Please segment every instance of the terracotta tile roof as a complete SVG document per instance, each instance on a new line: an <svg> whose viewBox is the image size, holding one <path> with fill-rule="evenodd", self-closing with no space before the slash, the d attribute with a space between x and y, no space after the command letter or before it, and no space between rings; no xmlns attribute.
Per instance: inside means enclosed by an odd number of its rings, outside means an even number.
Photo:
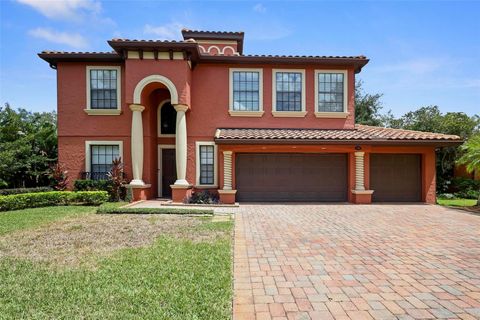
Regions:
<svg viewBox="0 0 480 320"><path fill-rule="evenodd" d="M200 33L204 34L221 35L244 35L244 32L242 31L213 31L197 30L193 30L184 28L184 29L181 30L182 33Z"/></svg>
<svg viewBox="0 0 480 320"><path fill-rule="evenodd" d="M289 141L293 140L300 141L319 141L342 142L348 141L352 142L359 141L376 143L380 142L384 143L393 142L441 142L462 143L460 136L408 130L377 127L362 125L356 125L354 129L256 129L222 128L217 130L215 137L216 140L227 140L233 142L232 140L243 141L251 141L280 140Z"/></svg>

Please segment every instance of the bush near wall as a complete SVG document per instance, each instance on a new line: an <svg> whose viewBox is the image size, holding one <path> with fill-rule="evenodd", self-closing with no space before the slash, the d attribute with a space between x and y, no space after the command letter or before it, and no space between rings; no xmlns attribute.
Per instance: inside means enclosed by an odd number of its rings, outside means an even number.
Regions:
<svg viewBox="0 0 480 320"><path fill-rule="evenodd" d="M118 201L113 193L113 184L111 180L99 180L83 179L79 179L74 181L74 191L107 191L110 197L110 201ZM127 194L126 188L122 187L120 191L120 199L126 199Z"/></svg>
<svg viewBox="0 0 480 320"><path fill-rule="evenodd" d="M84 191L80 192L60 191L53 191L47 192L28 193L4 196L0 196L0 211L6 211L40 207L64 205L99 205L107 201L109 197L107 191Z"/></svg>
<svg viewBox="0 0 480 320"><path fill-rule="evenodd" d="M22 188L4 189L0 189L0 196L12 195L17 194L29 193L44 192L52 191L52 188L50 187L36 187L32 188Z"/></svg>

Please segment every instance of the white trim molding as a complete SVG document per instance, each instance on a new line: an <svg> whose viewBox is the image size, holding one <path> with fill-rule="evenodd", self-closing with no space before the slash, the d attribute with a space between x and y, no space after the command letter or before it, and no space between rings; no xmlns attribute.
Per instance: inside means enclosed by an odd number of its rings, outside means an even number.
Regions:
<svg viewBox="0 0 480 320"><path fill-rule="evenodd" d="M195 163L196 165L196 172L195 187L198 188L217 188L218 186L218 155L217 146L214 141L196 141L195 145L196 153ZM214 146L214 183L210 185L204 184L200 184L200 146L201 146L204 145Z"/></svg>
<svg viewBox="0 0 480 320"><path fill-rule="evenodd" d="M175 137L175 134L162 134L161 131L161 109L166 103L170 103L170 99L166 99L162 101L161 101L158 106L157 109L157 137Z"/></svg>
<svg viewBox="0 0 480 320"><path fill-rule="evenodd" d="M365 191L364 180L364 158L365 152L357 151L358 152L354 152L355 160L355 190L358 191Z"/></svg>
<svg viewBox="0 0 480 320"><path fill-rule="evenodd" d="M328 69L324 70L322 69L318 69L314 71L314 75L315 93L314 92L315 100L315 116L318 118L347 118L349 114L348 109L348 70L334 70ZM331 112L319 111L318 90L319 90L318 75L321 74L327 74L331 74L335 73L336 74L340 73L344 75L343 92L343 112Z"/></svg>
<svg viewBox="0 0 480 320"><path fill-rule="evenodd" d="M305 69L272 69L272 115L275 117L303 117L307 114L306 107L306 74ZM276 73L283 72L301 73L302 77L302 84L301 89L302 87L301 106L301 111L277 111L276 107L276 97L277 93L276 84Z"/></svg>
<svg viewBox="0 0 480 320"><path fill-rule="evenodd" d="M89 148L93 145L118 145L119 147L119 155L121 158L123 163L125 163L125 159L123 156L123 141L117 140L119 141L107 140L109 141L93 140L89 140L85 141L85 171L87 172L91 172L91 156L90 152L91 148Z"/></svg>
<svg viewBox="0 0 480 320"><path fill-rule="evenodd" d="M83 110L89 115L121 115L121 94L122 90L121 83L121 66L86 66L86 108ZM117 70L116 88L117 86L116 91L117 105L115 109L91 109L91 90L90 71L92 70Z"/></svg>
<svg viewBox="0 0 480 320"><path fill-rule="evenodd" d="M141 95L143 90L148 84L156 82L162 83L166 86L170 93L170 98L172 105L178 104L178 93L176 88L174 84L171 80L164 76L160 75L151 75L144 78L138 82L134 90L133 100L133 104L141 104Z"/></svg>
<svg viewBox="0 0 480 320"><path fill-rule="evenodd" d="M157 147L157 159L158 157L157 164L157 184L158 182L157 195L160 199L161 198L163 193L162 186L162 170L163 166L162 151L164 149L175 149L175 145L173 144L167 144L169 145L162 144L158 144Z"/></svg>
<svg viewBox="0 0 480 320"><path fill-rule="evenodd" d="M233 152L231 151L223 151L223 164L224 168L223 173L224 177L223 178L223 190L232 190L232 160Z"/></svg>
<svg viewBox="0 0 480 320"><path fill-rule="evenodd" d="M229 68L229 112L230 116L249 117L259 117L263 116L264 111L263 106L263 68ZM254 111L241 110L234 110L234 106L233 93L234 89L233 80L233 72L259 72L259 109Z"/></svg>

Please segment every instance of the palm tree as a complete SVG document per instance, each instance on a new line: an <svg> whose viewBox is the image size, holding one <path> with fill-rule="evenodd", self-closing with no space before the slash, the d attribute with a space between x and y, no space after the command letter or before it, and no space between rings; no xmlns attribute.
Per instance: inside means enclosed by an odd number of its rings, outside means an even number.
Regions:
<svg viewBox="0 0 480 320"><path fill-rule="evenodd" d="M462 146L461 148L464 152L462 156L459 160L459 163L466 165L466 170L470 173L476 171L480 171L480 133L477 133L469 138ZM477 202L477 206L480 206L480 193Z"/></svg>

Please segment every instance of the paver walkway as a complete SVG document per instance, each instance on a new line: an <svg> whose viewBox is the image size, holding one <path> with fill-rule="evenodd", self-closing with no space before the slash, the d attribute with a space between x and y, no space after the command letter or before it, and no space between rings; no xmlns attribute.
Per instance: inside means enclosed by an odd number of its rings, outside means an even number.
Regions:
<svg viewBox="0 0 480 320"><path fill-rule="evenodd" d="M236 210L234 261L234 319L428 319L433 318L480 319L480 217L451 209L427 205L303 205L297 204L283 205L268 204L264 205L243 205Z"/></svg>

